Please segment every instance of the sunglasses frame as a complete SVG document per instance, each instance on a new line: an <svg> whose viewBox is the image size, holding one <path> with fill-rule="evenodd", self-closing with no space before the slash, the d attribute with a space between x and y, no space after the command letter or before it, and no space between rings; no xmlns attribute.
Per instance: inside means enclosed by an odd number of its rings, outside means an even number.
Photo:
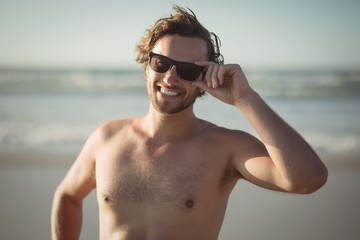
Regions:
<svg viewBox="0 0 360 240"><path fill-rule="evenodd" d="M150 52L149 55L149 65L152 70L159 73L164 73L168 71L174 66L176 66L176 71L179 76L184 80L189 81L196 81L199 77L202 72L204 72L205 67L200 66L193 63L177 61L157 53ZM151 61L153 57L157 57L161 58L170 63L170 65L168 69L165 70L167 71L162 72L154 69L152 66ZM187 79L186 76L186 70L184 70L181 66L183 66L184 65L191 66L197 70L199 71L199 72L194 79ZM184 74L185 74L185 78L184 79Z"/></svg>

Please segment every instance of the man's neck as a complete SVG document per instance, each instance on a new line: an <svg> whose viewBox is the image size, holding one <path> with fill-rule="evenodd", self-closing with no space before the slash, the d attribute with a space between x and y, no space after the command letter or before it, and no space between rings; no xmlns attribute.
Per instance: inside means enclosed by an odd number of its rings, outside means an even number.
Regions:
<svg viewBox="0 0 360 240"><path fill-rule="evenodd" d="M143 131L146 132L149 138L156 139L160 141L167 141L175 139L187 138L192 136L198 132L200 123L198 118L195 115L191 107L180 112L173 114L165 114L157 112L154 108L150 108L149 112L144 118L142 124Z"/></svg>

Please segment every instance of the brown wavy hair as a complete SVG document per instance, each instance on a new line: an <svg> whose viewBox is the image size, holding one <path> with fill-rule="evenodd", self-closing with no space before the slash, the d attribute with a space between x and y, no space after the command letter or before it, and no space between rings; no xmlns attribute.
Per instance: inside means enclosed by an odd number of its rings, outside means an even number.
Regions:
<svg viewBox="0 0 360 240"><path fill-rule="evenodd" d="M165 18L161 18L151 27L147 31L145 36L141 38L140 42L136 45L136 61L144 66L144 70L147 66L148 62L149 54L159 40L166 35L175 35L175 34L186 37L198 37L202 39L207 43L208 61L212 61L218 64L223 64L224 60L219 48L220 48L220 41L219 37L215 34L209 31L204 27L200 23L197 19L194 13L191 9L187 8L187 10L172 3L172 7L174 11L169 17Z"/></svg>

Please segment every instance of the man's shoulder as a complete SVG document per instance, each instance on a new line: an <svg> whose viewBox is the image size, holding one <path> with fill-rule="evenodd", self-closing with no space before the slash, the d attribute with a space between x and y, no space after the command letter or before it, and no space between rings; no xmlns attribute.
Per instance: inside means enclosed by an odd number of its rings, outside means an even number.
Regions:
<svg viewBox="0 0 360 240"><path fill-rule="evenodd" d="M130 119L126 119L110 120L106 122L105 122L98 127L95 132L97 133L97 135L105 140L111 138L115 135L116 135L120 132L126 129L131 128L136 120L136 118L128 118Z"/></svg>
<svg viewBox="0 0 360 240"><path fill-rule="evenodd" d="M212 142L216 144L221 144L222 146L226 145L231 148L232 147L238 148L239 144L242 146L250 146L255 144L256 145L260 143L259 139L253 135L249 133L242 130L237 129L233 129L220 126L213 124L209 124L207 128L204 129L203 135L206 139L206 141Z"/></svg>
<svg viewBox="0 0 360 240"><path fill-rule="evenodd" d="M205 131L205 133L215 137L216 138L240 138L252 138L254 137L250 134L242 130L237 129L233 129L216 125L212 123L207 122L206 125L204 133Z"/></svg>

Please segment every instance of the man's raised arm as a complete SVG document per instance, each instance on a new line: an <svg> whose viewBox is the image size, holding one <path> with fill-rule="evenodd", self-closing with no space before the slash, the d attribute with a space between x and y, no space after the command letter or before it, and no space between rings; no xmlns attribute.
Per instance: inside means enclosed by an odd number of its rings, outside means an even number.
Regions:
<svg viewBox="0 0 360 240"><path fill-rule="evenodd" d="M193 83L204 90L225 103L233 105L241 111L250 122L262 140L263 144L253 140L253 145L247 151L253 151L253 157L248 159L243 159L243 152L236 154L233 160L234 166L242 175L246 179L258 185L269 188L297 193L310 193L321 187L327 181L327 170L325 166L307 142L292 128L276 114L254 90L250 86L240 66L236 64L218 65L212 62L195 62L207 68L204 78Z"/></svg>

